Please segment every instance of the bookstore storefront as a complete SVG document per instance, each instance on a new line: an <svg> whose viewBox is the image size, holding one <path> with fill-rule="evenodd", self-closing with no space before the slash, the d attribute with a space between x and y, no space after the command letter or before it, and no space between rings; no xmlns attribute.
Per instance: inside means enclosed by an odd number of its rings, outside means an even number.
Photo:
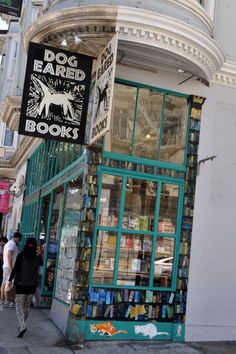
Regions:
<svg viewBox="0 0 236 354"><path fill-rule="evenodd" d="M185 95L118 79L115 84L111 131L100 145L86 149L79 146L51 141L42 143L29 160L21 231L27 236L36 235L40 251L44 258L40 287L38 291L38 306L51 306L51 317L71 341L96 340L166 340L183 341L187 287L197 162L197 152L199 139L201 108L204 98Z"/></svg>
<svg viewBox="0 0 236 354"><path fill-rule="evenodd" d="M201 108L204 98L185 95L118 79L115 84L111 132L105 138L102 149L87 150L86 192L83 197L84 203L80 215L80 222L78 236L78 250L75 262L75 269L73 285L71 293L71 308L66 330L68 338L73 341L92 340L165 340L183 341L187 291L187 287L197 163L197 152L199 139Z"/></svg>

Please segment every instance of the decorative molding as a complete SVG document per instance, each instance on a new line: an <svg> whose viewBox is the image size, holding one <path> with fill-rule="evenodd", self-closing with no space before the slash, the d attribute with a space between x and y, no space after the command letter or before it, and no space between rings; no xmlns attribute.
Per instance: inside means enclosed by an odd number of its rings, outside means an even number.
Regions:
<svg viewBox="0 0 236 354"><path fill-rule="evenodd" d="M220 71L216 72L215 76L212 81L212 83L223 85L225 86L236 87L236 61L235 63L233 62L226 61L223 65Z"/></svg>
<svg viewBox="0 0 236 354"><path fill-rule="evenodd" d="M63 36L70 36L74 29L81 37L80 51L86 52L83 47L83 41L91 46L100 38L104 38L109 37L114 30L119 31L119 40L140 45L143 51L149 46L154 49L161 49L178 56L183 59L193 63L193 68L198 68L204 78L210 81L221 67L224 61L224 57L222 52L215 41L209 36L202 32L184 23L173 18L149 11L138 8L122 6L90 5L92 6L82 6L75 8L69 8L49 13L43 16L28 29L24 38L24 44L26 48L29 41L45 43L51 44L58 47ZM97 54L102 47L94 48L94 57Z"/></svg>
<svg viewBox="0 0 236 354"><path fill-rule="evenodd" d="M189 15L191 15L198 19L201 23L202 22L209 32L209 33L213 33L213 23L211 19L208 15L208 11L196 0L165 0L166 4L175 8L189 12ZM50 0L50 8L54 12L54 7L60 4L60 6L66 8L70 7L70 3L68 6L68 0ZM152 7L152 3L148 2L148 6L145 1L142 2L138 3L136 7L142 10L147 10ZM153 7L159 5L163 5L163 1L157 0L153 0ZM108 0L103 1L104 5L110 5L111 2ZM123 0L123 6L130 6L131 0L127 0L127 4L124 4ZM113 5L119 5L119 0L113 1ZM82 0L80 6L85 2ZM94 1L94 5L97 3ZM209 0L207 1L213 1ZM90 3L91 6L91 0Z"/></svg>
<svg viewBox="0 0 236 354"><path fill-rule="evenodd" d="M213 30L213 23L210 17L207 13L206 9L201 5L199 3L197 0L167 0L165 1L171 3L176 6L181 7L189 11L194 15L198 17L204 23L208 29L211 34Z"/></svg>

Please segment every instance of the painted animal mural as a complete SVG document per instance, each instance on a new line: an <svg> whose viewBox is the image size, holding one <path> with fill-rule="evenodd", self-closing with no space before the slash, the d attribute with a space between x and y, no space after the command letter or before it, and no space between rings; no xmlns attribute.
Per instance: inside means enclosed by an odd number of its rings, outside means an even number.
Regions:
<svg viewBox="0 0 236 354"><path fill-rule="evenodd" d="M105 323L94 324L90 324L90 329L92 333L94 333L98 332L100 335L113 336L120 333L127 333L127 331L125 330L117 330L111 322L103 322Z"/></svg>
<svg viewBox="0 0 236 354"><path fill-rule="evenodd" d="M168 335L171 333L165 332L158 332L157 328L154 324L148 323L150 324L142 325L135 325L135 334L142 334L144 336L149 336L149 339L151 339L155 337L155 336L162 335Z"/></svg>

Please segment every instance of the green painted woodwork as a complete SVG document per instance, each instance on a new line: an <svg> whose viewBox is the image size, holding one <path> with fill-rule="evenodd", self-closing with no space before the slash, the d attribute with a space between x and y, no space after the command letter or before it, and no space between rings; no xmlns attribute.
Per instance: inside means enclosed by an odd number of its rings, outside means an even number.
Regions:
<svg viewBox="0 0 236 354"><path fill-rule="evenodd" d="M103 144L103 156L106 158L117 159L122 161L126 161L148 165L153 166L157 166L165 168L174 169L180 171L184 171L186 163L187 149L187 140L189 124L189 119L187 119L188 123L186 128L185 143L184 159L183 164L178 164L167 162L161 161L160 158L161 147L163 134L165 113L165 101L167 94L173 95L174 96L188 99L189 96L181 93L163 89L147 85L144 84L116 78L115 82L118 84L121 84L137 88L136 99L134 113L132 137L130 148L130 155L125 155L113 152L105 151L105 144ZM161 118L160 137L156 160L140 157L134 156L135 140L135 133L137 118L139 95L139 91L141 88L163 93L162 110ZM190 113L190 105L189 103L188 118Z"/></svg>
<svg viewBox="0 0 236 354"><path fill-rule="evenodd" d="M180 236L182 212L183 198L184 180L174 178L135 172L123 169L100 166L98 169L99 176L98 201L100 200L102 188L102 176L107 175L118 176L122 177L122 184L120 205L119 214L119 222L117 227L99 226L98 220L99 216L99 201L96 213L96 224L94 232L93 246L91 262L90 277L89 275L90 282L90 286L100 288L124 288L144 290L150 289L151 290L160 290L171 291L176 290L176 285ZM153 239L152 248L151 263L149 287L145 286L134 286L116 285L118 273L118 266L120 251L120 242L121 234L125 233L130 234L136 234L151 235ZM127 178L133 178L147 180L151 180L157 182L157 193L155 214L154 227L153 231L138 230L122 229L122 218L124 207ZM115 232L117 236L116 250L113 280L113 284L99 284L93 283L93 272L96 248L96 238L99 231L106 231ZM157 287L153 286L154 263L156 252L156 241L158 237L166 237L175 239L174 262L171 287L167 288ZM179 186L178 210L176 224L176 233L173 234L158 232L158 220L162 183L171 183Z"/></svg>
<svg viewBox="0 0 236 354"><path fill-rule="evenodd" d="M147 322L133 321L114 321L107 318L107 321L87 320L77 320L71 317L69 317L66 334L69 340L73 342L80 342L84 340L92 341L95 340L111 341L118 340L128 341L132 340L137 341L168 341L183 342L185 334L185 325L180 323L158 322L151 321Z"/></svg>

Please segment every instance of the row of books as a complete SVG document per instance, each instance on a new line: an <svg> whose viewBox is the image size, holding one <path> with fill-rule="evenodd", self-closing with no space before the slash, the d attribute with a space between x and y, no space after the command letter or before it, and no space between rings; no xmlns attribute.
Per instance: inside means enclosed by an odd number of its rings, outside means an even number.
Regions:
<svg viewBox="0 0 236 354"><path fill-rule="evenodd" d="M175 297L175 292L159 292L148 290L145 291L141 290L132 290L126 289L115 290L99 289L89 288L89 303L104 303L107 305L123 302L134 303L162 303L172 305L174 301Z"/></svg>

